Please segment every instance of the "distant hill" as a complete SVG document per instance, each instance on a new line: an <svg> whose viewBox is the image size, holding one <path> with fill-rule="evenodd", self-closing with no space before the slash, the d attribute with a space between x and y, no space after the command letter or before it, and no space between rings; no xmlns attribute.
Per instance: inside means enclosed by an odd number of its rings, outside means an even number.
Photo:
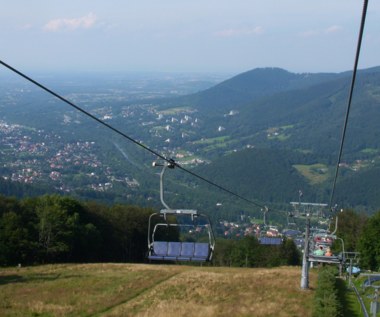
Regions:
<svg viewBox="0 0 380 317"><path fill-rule="evenodd" d="M232 117L227 128L231 129L233 134L242 135L240 127L252 127L250 133L274 128L289 127L285 133L287 137L285 142L277 142L281 145L283 143L288 147L294 149L301 148L318 152L324 147L330 152L336 150L340 140L348 98L349 87L351 82L351 76L339 78L298 90L279 93L251 103L242 107L240 115ZM374 136L380 135L380 129L376 118L380 118L380 109L378 105L380 101L380 71L378 67L372 72L367 71L359 73L356 84L351 109L346 146L346 150L355 152L367 147L378 147L380 138Z"/></svg>
<svg viewBox="0 0 380 317"><path fill-rule="evenodd" d="M197 110L201 118L205 122L202 134L211 137L216 137L221 135L217 127L223 127L223 134L230 139L240 140L245 139L247 143L262 147L268 147L298 149L321 154L326 157L337 151L339 145L347 103L351 77L350 72L335 74L293 74L280 69L258 69L237 76L203 92L172 101L177 105L186 101L186 105ZM380 126L376 123L380 115L380 67L363 70L358 73L352 104L345 146L345 154L352 154L367 148L375 148L380 146ZM234 115L227 115L231 110L235 111Z"/></svg>
<svg viewBox="0 0 380 317"><path fill-rule="evenodd" d="M220 157L222 145L215 147L215 156L212 163L206 167L199 167L198 172L247 196L262 201L269 201L285 202L294 199L299 188L303 189L304 193L310 192L308 199L328 201L332 178L339 148L351 81L351 72L336 74L297 75L278 69L259 69L242 74L196 95L189 96L189 101L194 97L192 105L207 117L207 125L202 133L216 137L222 134L225 141L224 151L248 144L255 146L256 150L233 153ZM338 181L337 198L341 205L376 207L380 205L379 197L378 170L373 164L379 161L380 135L380 126L377 121L380 116L380 67L359 71L354 92L342 160L353 165L356 160L364 160L363 164L359 163L359 170L352 166L356 172L341 171ZM320 184L313 184L295 170L291 165L302 164L308 166L317 163L326 164L326 176ZM310 153L306 162L295 153ZM226 116L227 108L238 112L231 116ZM216 126L223 126L224 131L220 133L216 132ZM277 149L287 150L282 152Z"/></svg>
<svg viewBox="0 0 380 317"><path fill-rule="evenodd" d="M218 111L226 111L232 108L235 109L247 103L249 103L262 97L272 95L276 93L292 90L305 88L319 83L342 77L345 74L323 73L316 74L308 73L298 74L292 73L280 68L258 68L242 73L215 86L203 91L187 96L176 99L175 102L180 103L189 104L195 107L201 112Z"/></svg>

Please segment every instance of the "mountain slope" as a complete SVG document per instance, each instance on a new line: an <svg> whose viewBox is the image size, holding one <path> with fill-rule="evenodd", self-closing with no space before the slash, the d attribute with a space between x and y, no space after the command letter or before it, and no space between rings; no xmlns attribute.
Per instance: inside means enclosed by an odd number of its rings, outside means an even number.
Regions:
<svg viewBox="0 0 380 317"><path fill-rule="evenodd" d="M295 149L300 148L311 150L317 153L323 150L324 155L338 150L347 102L350 82L348 77L327 82L306 89L278 94L247 106L241 111L240 118L234 116L231 121L230 128L242 126L247 127L251 126L255 127L255 131L276 127L287 126L293 127L286 132L287 136L285 143L288 147ZM345 146L346 152L356 152L368 147L379 147L380 128L376 119L380 117L380 72L361 74L358 77L353 98ZM231 133L242 136L238 127Z"/></svg>
<svg viewBox="0 0 380 317"><path fill-rule="evenodd" d="M233 115L228 115L212 110L219 105L217 101L209 100L209 106L203 110L205 124L202 133L210 137L227 136L231 140L246 140L245 144L250 144L262 147L276 147L305 150L320 154L325 157L337 152L340 142L348 95L351 78L348 73L341 73L334 79L301 89L282 92L259 98L238 106L229 104L230 108L238 111ZM351 110L345 146L345 153L353 154L366 148L375 148L380 146L380 127L375 119L380 117L380 68L362 71L358 75ZM218 131L218 127L223 127L223 135ZM327 159L330 163L332 159Z"/></svg>
<svg viewBox="0 0 380 317"><path fill-rule="evenodd" d="M303 88L344 76L343 74L326 73L314 74L307 73L301 74L295 74L279 68L258 68L238 75L204 91L194 94L176 99L175 103L189 104L195 107L199 111L207 113L211 111L223 112L230 109L234 109L259 98L280 92Z"/></svg>
<svg viewBox="0 0 380 317"><path fill-rule="evenodd" d="M245 142L261 148L284 149L291 150L280 154L268 151L264 156L264 150L256 150L257 157L249 155L247 151L216 159L222 152L216 152L213 163L206 167L199 168L200 173L205 174L230 188L234 188L243 195L264 202L284 202L293 200L299 188L309 195L308 199L328 200L332 174L335 165L340 144L351 78L348 71L328 81L300 89L281 92L252 101L237 108L239 113L232 116L222 116L210 111L205 134L217 137L216 126L224 126L223 137L226 141L225 154L238 144ZM378 121L380 117L380 67L359 71L354 92L342 160L350 165L354 164L358 158L367 169L349 173L340 173L336 200L342 205L358 206L359 205L374 208L379 205L377 180L378 170L372 163L379 160L380 128ZM328 166L324 182L313 186L291 167L296 164L309 164L322 163ZM289 157L294 157L293 151L301 151L312 154L306 163L297 159L289 161ZM287 164L277 161L281 157L288 160Z"/></svg>
<svg viewBox="0 0 380 317"><path fill-rule="evenodd" d="M316 194L305 178L300 175L293 165L305 161L305 157L301 154L288 151L281 151L269 149L249 149L219 158L206 166L198 167L195 171L221 185L231 189L243 196L259 202L266 202L287 203L297 198L299 189L301 189L306 193L308 199L315 199Z"/></svg>
<svg viewBox="0 0 380 317"><path fill-rule="evenodd" d="M353 174L347 177L341 178L337 185L336 193L337 201L340 205L355 207L360 206L360 209L367 207L370 207L371 211L375 211L379 210L380 204L380 188L379 184L380 174L380 166L376 166Z"/></svg>

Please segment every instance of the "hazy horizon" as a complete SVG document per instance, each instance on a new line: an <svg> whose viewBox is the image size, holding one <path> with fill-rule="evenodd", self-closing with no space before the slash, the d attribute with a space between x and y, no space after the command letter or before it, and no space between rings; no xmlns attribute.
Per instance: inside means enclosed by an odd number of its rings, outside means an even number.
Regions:
<svg viewBox="0 0 380 317"><path fill-rule="evenodd" d="M311 3L293 0L277 1L237 0L233 4L227 0L188 1L168 0L159 1L143 0L136 2L89 0L77 2L70 0L64 2L40 0L10 2L1 0L2 8L0 15L0 59L20 70L30 72L122 72L215 73L238 74L252 69L264 67L279 67L295 73L340 72L352 69L353 65L362 10L362 1L351 0L321 1ZM369 2L359 68L366 68L379 65L380 37L378 31L380 23L380 2Z"/></svg>

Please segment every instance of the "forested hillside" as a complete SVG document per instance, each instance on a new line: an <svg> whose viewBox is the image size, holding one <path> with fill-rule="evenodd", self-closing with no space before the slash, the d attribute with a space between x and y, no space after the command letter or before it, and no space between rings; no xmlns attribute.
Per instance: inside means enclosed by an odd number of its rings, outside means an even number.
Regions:
<svg viewBox="0 0 380 317"><path fill-rule="evenodd" d="M337 185L337 201L342 205L354 207L358 207L361 209L368 209L369 205L374 207L369 209L372 211L379 209L378 206L380 206L380 191L379 187L380 173L380 166L376 164L373 168L367 169L361 172L351 174L351 175L343 178Z"/></svg>
<svg viewBox="0 0 380 317"><path fill-rule="evenodd" d="M249 149L231 154L215 161L209 165L198 167L195 171L200 174L205 176L224 186L232 188L237 192L246 197L270 203L283 202L289 202L298 198L298 192L301 188L306 194L306 198L312 201L316 199L317 195L305 178L300 175L293 165L307 162L307 155L284 150L260 149ZM223 170L223 173L218 172Z"/></svg>
<svg viewBox="0 0 380 317"><path fill-rule="evenodd" d="M230 184L244 193L261 201L289 201L297 195L296 187L304 188L307 199L322 201L328 201L338 153L351 80L351 72L336 74L292 74L279 69L261 69L244 73L205 91L189 97L187 105L195 108L200 112L204 113L208 123L204 128L208 135L215 136L208 142L194 142L200 151L204 151L214 159L210 166L198 168L203 173L226 184ZM364 206L373 210L379 206L377 198L380 194L379 187L375 180L379 158L380 127L377 123L380 113L380 68L376 67L358 72L343 152L342 163L338 180L337 202L344 206ZM244 154L236 155L230 153L245 147L280 149L287 150L280 155L297 169L292 169L293 177L280 177L286 173L271 173L282 165L267 159L257 164L256 158L248 157ZM277 192L278 183L285 184L286 189L281 193ZM267 176L260 178L252 171L261 168L260 173ZM243 96L243 100L234 99L236 95ZM245 177L253 176L248 183ZM217 126L222 127L222 131L217 130ZM308 154L301 158L300 153ZM274 151L273 156L279 155ZM251 165L246 160L251 160Z"/></svg>
<svg viewBox="0 0 380 317"><path fill-rule="evenodd" d="M143 89L136 93L136 86L125 87L117 80L117 92L112 91L112 80L102 79L108 84L99 87L96 80L85 81L81 76L76 81L68 83L66 74L61 82L56 78L48 80L52 87L88 111L136 140L184 166L197 171L211 180L263 204L278 204L283 206L296 199L300 188L307 200L325 202L329 199L332 179L336 163L351 77L351 73L296 74L277 68L262 68L243 73L198 93L172 97L167 86L159 86L163 93L157 93L155 85L144 95ZM31 194L57 192L81 198L113 203L133 203L142 206L159 206L158 178L150 163L157 158L82 114L26 83L14 81L0 88L0 110L1 172L3 193L20 197ZM380 127L377 122L380 115L380 67L359 71L355 88L338 181L337 202L343 206L362 206L371 211L378 209L379 192L375 177L380 156ZM213 213L217 202L223 201L234 216L242 210L250 207L189 176L178 173L168 179L169 198L175 206L208 210Z"/></svg>
<svg viewBox="0 0 380 317"><path fill-rule="evenodd" d="M218 135L216 127L220 125L224 127L223 134L233 139L244 139L246 143L269 147L280 147L294 150L298 149L312 151L316 155L322 154L326 159L331 160L330 153L336 153L338 149L351 79L350 73L320 76L310 74L310 79L314 76L320 79L307 82L308 75L297 75L289 73L287 77L298 77L297 84L292 85L292 80L288 78L286 82L288 88L283 90L269 89L276 86L276 75L271 76L272 80L267 82L267 73L284 73L279 70L260 70L263 80L258 86L257 81L244 81L253 91L256 87L262 94L258 96L249 95L242 103L222 97L225 107L217 100L223 91L229 96L240 95L235 88L233 93L223 87L246 87L241 83L247 76L240 75L213 88L198 94L205 99L204 106L198 106L197 100L188 99L188 105L204 113L209 123L205 128L209 134ZM379 67L359 72L355 88L349 128L344 152L351 158L365 148L374 148L379 145L377 136L380 131L375 119L379 116L379 104L380 71ZM236 114L225 117L229 110L235 110ZM209 94L210 91L214 92L215 88L215 94Z"/></svg>

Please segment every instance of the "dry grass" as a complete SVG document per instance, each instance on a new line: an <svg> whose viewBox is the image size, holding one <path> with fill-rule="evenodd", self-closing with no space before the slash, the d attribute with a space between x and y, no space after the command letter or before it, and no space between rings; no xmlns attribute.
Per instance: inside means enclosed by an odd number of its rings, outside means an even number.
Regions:
<svg viewBox="0 0 380 317"><path fill-rule="evenodd" d="M285 267L268 269L222 268L164 265L99 264L84 265L52 265L15 269L4 269L0 271L0 316L153 316L157 317L186 316L311 316L313 291L303 291L299 288L301 268ZM315 281L315 277L312 273L311 287Z"/></svg>

